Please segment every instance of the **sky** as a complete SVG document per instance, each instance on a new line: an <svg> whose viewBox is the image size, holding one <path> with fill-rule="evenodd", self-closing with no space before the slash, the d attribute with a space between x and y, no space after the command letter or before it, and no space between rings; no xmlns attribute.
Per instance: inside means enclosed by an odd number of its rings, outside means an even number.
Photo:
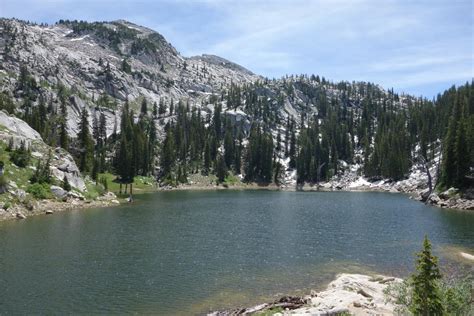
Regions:
<svg viewBox="0 0 474 316"><path fill-rule="evenodd" d="M474 78L474 9L472 0L345 0L152 0L0 0L0 16L52 24L60 19L72 19L92 21L105 21L124 19L153 29L164 35L171 44L184 56L199 55L205 53L218 55L243 66L257 74L272 78L278 78L288 74L317 74L333 81L369 81L397 91L431 98L455 84L460 85Z"/></svg>

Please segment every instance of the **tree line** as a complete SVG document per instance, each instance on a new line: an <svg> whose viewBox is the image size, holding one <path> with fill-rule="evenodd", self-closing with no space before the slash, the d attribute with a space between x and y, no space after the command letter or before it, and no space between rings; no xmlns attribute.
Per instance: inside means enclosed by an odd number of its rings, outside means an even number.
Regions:
<svg viewBox="0 0 474 316"><path fill-rule="evenodd" d="M21 67L14 96L23 100L18 109L9 94L4 92L0 94L0 108L18 115L39 132L48 145L63 147L74 155L81 171L96 179L97 174L107 171L116 173L120 182L126 184L131 183L135 175L154 175L163 183L174 184L187 182L189 173L215 174L220 182L224 182L228 174L241 175L248 182L280 183L284 164L297 170L297 183L315 183L326 180L344 171L344 164L359 164L364 175L372 179L385 178L400 180L407 176L413 164L421 160L428 165L433 165L436 153L442 152L442 159L438 169L440 187L467 187L471 184L474 162L474 103L472 82L457 88L453 87L431 100L398 95L391 90L384 92L374 84L341 82L334 84L315 76L288 77L278 80L266 79L240 86L233 84L219 94L212 95L199 106L191 105L189 100L182 100L149 104L143 97L139 113L135 114L127 101L122 107L120 130L107 137L105 117L101 114L89 118L88 110L82 109L77 137L73 139L68 135L67 123L69 98L74 92L61 85L56 86L58 106L45 98L38 83L25 67ZM290 104L299 114L299 118L287 111L280 111ZM164 124L162 142L157 141L157 127ZM201 111L208 103L213 108L212 112ZM337 89L337 94L328 92Z"/></svg>

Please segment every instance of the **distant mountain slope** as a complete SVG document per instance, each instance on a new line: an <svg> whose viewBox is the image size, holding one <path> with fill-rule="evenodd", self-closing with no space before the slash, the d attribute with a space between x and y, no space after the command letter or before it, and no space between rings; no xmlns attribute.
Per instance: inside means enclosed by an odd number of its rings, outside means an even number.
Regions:
<svg viewBox="0 0 474 316"><path fill-rule="evenodd" d="M16 87L21 65L26 67L39 85L42 92L53 97L54 103L58 85L62 85L71 90L74 97L70 102L71 118L69 126L73 136L77 131L77 121L80 108L84 106L95 107L102 96L110 97L110 106L104 101L103 107L113 109L113 103L122 103L126 100L133 101L145 98L152 104L165 97L166 101L184 99L199 100L210 93L218 93L232 83L243 84L256 81L259 77L242 67L215 56L205 55L198 57L187 58L180 55L174 47L160 34L152 30L126 21L100 22L92 23L63 21L51 26L34 25L15 20L0 19L0 40L1 68L0 83L3 90L15 91L15 97L21 100L21 92ZM111 120L113 115L107 115Z"/></svg>

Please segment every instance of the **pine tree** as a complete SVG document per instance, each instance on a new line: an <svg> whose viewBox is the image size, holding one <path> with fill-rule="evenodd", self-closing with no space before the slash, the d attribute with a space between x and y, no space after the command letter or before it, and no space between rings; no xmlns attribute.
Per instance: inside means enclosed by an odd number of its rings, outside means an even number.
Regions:
<svg viewBox="0 0 474 316"><path fill-rule="evenodd" d="M93 159L93 164L91 173L91 177L94 181L98 182L98 176L100 168L100 163L98 158L97 157Z"/></svg>
<svg viewBox="0 0 474 316"><path fill-rule="evenodd" d="M252 127L246 152L244 161L245 177L246 181L254 181L268 183L272 181L273 169L273 141L270 133L263 132L260 126L256 125Z"/></svg>
<svg viewBox="0 0 474 316"><path fill-rule="evenodd" d="M69 137L67 131L67 125L66 127L67 121L67 110L66 103L65 99L61 98L60 112L59 133L59 139L60 147L66 150L70 149L69 148Z"/></svg>
<svg viewBox="0 0 474 316"><path fill-rule="evenodd" d="M66 175L64 175L62 185L62 187L64 190L69 192L72 189L70 184Z"/></svg>
<svg viewBox="0 0 474 316"><path fill-rule="evenodd" d="M130 179L131 172L130 169L132 169L132 162L130 149L125 133L121 133L119 148L116 158L116 171L119 176L119 180L122 185L128 183L134 179Z"/></svg>
<svg viewBox="0 0 474 316"><path fill-rule="evenodd" d="M174 109L174 104L173 99L171 99L170 108L170 115L173 115Z"/></svg>
<svg viewBox="0 0 474 316"><path fill-rule="evenodd" d="M164 178L170 178L172 175L173 168L175 164L176 155L175 148L174 136L170 128L168 128L162 151L161 159L160 163L163 173Z"/></svg>
<svg viewBox="0 0 474 316"><path fill-rule="evenodd" d="M294 130L292 130L291 135L289 150L289 156L290 158L289 165L291 168L295 168L296 166L296 134Z"/></svg>
<svg viewBox="0 0 474 316"><path fill-rule="evenodd" d="M94 144L89 128L88 113L86 109L87 108L83 108L81 114L81 120L79 126L78 140L79 150L79 168L81 172L90 172L92 168L94 154L93 152Z"/></svg>
<svg viewBox="0 0 474 316"><path fill-rule="evenodd" d="M234 167L236 175L241 173L241 162L242 152L243 144L242 146L243 139L241 138L243 138L241 130L239 129L238 135L238 139L235 152L234 159Z"/></svg>
<svg viewBox="0 0 474 316"><path fill-rule="evenodd" d="M154 119L157 118L158 114L158 107L156 102L153 103L153 107L152 114Z"/></svg>
<svg viewBox="0 0 474 316"><path fill-rule="evenodd" d="M166 105L163 99L161 98L160 97L159 110L158 108L158 113L160 116L165 114L166 112Z"/></svg>
<svg viewBox="0 0 474 316"><path fill-rule="evenodd" d="M467 128L465 122L461 119L458 124L458 127L456 132L455 147L455 159L456 167L455 180L454 182L457 187L462 188L465 186L465 177L469 172L470 168L469 149L467 146L468 143L467 138Z"/></svg>
<svg viewBox="0 0 474 316"><path fill-rule="evenodd" d="M203 174L206 175L209 173L211 164L211 155L209 141L207 141L205 142L204 151L204 161L203 170Z"/></svg>
<svg viewBox="0 0 474 316"><path fill-rule="evenodd" d="M444 113L444 121L449 120L443 141L443 151L441 171L441 187L447 187L454 186L462 189L467 185L466 176L472 175L471 169L474 164L474 150L472 149L474 128L471 126L474 121L474 95L472 92L474 83L468 84L457 89L453 87L447 91L441 96L438 97L437 104L438 108L436 113L440 113L440 120L442 123Z"/></svg>
<svg viewBox="0 0 474 316"><path fill-rule="evenodd" d="M153 167L155 163L155 150L157 139L155 122L152 120L149 124L148 130L147 132L148 142L147 146L148 152L148 156L147 160L148 164L146 167L148 171L152 170Z"/></svg>
<svg viewBox="0 0 474 316"><path fill-rule="evenodd" d="M235 159L234 157L235 155L235 146L233 132L230 122L226 123L226 127L224 139L224 158L226 166L230 169Z"/></svg>
<svg viewBox="0 0 474 316"><path fill-rule="evenodd" d="M140 116L146 116L148 112L148 106L147 102L145 98L143 98L141 105L140 112Z"/></svg>
<svg viewBox="0 0 474 316"><path fill-rule="evenodd" d="M417 272L412 277L412 284L413 288L412 299L412 305L409 310L414 314L426 316L433 315L440 315L444 314L438 281L441 277L441 276L438 266L438 259L431 254L431 244L426 235L423 244L423 250L417 254Z"/></svg>
<svg viewBox="0 0 474 316"><path fill-rule="evenodd" d="M218 142L220 142L221 138L221 130L222 126L221 117L221 112L222 108L221 105L217 104L214 110L213 120L213 124L215 131L215 135Z"/></svg>
<svg viewBox="0 0 474 316"><path fill-rule="evenodd" d="M224 158L222 155L218 155L216 163L216 175L218 179L219 184L220 183L224 182L228 172L227 169Z"/></svg>
<svg viewBox="0 0 474 316"><path fill-rule="evenodd" d="M17 166L21 168L23 168L27 167L29 163L31 158L31 154L24 141L21 141L20 145L17 149L11 150L10 158L13 163Z"/></svg>
<svg viewBox="0 0 474 316"><path fill-rule="evenodd" d="M121 65L121 70L125 72L126 73L130 74L132 71L132 70L131 66L127 60L128 59L123 59Z"/></svg>

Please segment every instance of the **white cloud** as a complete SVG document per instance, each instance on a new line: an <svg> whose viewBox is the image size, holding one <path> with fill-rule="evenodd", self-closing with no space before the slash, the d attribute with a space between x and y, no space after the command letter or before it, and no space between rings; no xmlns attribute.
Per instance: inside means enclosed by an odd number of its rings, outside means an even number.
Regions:
<svg viewBox="0 0 474 316"><path fill-rule="evenodd" d="M15 16L31 20L70 18L97 20L124 18L152 28L161 33L186 56L211 52L238 63L257 73L272 77L278 77L288 73L317 73L333 80L364 80L380 83L386 86L403 87L409 90L411 84L414 93L424 92L415 87L438 82L446 82L446 86L450 86L450 81L473 78L473 3L469 0L442 1L376 0L202 0L140 0L132 1L52 0L42 1L2 0L2 8L6 16Z"/></svg>

